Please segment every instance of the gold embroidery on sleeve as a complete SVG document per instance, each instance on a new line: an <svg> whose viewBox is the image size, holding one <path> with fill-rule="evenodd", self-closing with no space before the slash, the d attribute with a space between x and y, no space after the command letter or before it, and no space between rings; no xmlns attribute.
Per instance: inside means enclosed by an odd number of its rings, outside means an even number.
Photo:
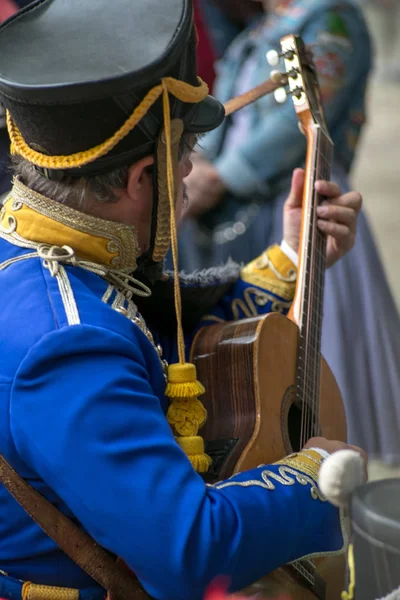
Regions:
<svg viewBox="0 0 400 600"><path fill-rule="evenodd" d="M242 280L250 284L255 285L261 288L277 295L287 301L291 301L294 296L295 287L297 275L297 268L277 245L270 248L255 260L250 263L242 270L241 275Z"/></svg>
<svg viewBox="0 0 400 600"><path fill-rule="evenodd" d="M298 484L305 486L310 486L310 494L313 500L327 501L320 491L317 484L319 469L323 459L318 452L311 450L306 450L297 454L293 454L275 463L278 467L278 473L268 469L261 471L261 480L233 481L234 476L227 480L216 484L212 486L218 489L222 489L233 486L246 487L258 486L271 491L276 490L276 484L287 486Z"/></svg>
<svg viewBox="0 0 400 600"><path fill-rule="evenodd" d="M257 307L264 307L268 302L272 302L271 311L282 313L285 309L289 309L291 305L290 301L286 302L278 299L272 294L254 287L248 287L243 293L243 298L235 298L232 302L231 308L232 310L234 320L238 320L243 317L248 318L260 316Z"/></svg>

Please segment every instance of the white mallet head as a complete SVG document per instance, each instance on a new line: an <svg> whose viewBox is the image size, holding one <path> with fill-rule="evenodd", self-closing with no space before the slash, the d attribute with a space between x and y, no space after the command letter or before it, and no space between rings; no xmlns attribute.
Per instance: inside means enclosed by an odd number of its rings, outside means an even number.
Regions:
<svg viewBox="0 0 400 600"><path fill-rule="evenodd" d="M323 495L334 505L340 507L344 507L348 504L350 497L355 490L366 481L364 466L364 461L358 452L348 449L344 449L336 452L329 456L322 464L319 474L319 488Z"/></svg>

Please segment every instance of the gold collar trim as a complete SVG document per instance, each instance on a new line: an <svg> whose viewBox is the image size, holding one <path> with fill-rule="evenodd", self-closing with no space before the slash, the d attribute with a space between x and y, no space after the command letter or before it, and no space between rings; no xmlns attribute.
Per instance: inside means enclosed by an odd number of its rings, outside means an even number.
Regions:
<svg viewBox="0 0 400 600"><path fill-rule="evenodd" d="M0 217L0 221L3 228L9 227L10 221L15 222L14 230L17 238L38 244L44 244L61 247L67 245L73 249L78 258L119 269L128 269L132 271L136 269L136 260L140 253L135 231L133 227L91 216L52 200L30 189L18 180L14 179L12 190L6 199Z"/></svg>

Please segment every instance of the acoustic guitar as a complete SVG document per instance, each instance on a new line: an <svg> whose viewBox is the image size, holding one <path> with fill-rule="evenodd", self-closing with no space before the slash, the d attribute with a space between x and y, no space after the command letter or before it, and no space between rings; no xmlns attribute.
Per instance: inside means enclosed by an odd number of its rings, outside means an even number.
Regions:
<svg viewBox="0 0 400 600"><path fill-rule="evenodd" d="M290 90L301 129L307 138L306 172L303 203L298 276L294 301L288 317L275 313L238 322L220 323L200 330L192 345L192 359L196 365L199 378L205 386L206 394L203 400L208 412L208 420L203 430L208 452L214 460L208 478L210 482L226 478L237 472L248 470L265 463L272 463L293 452L300 450L309 438L320 435L332 439L346 441L346 419L340 391L333 375L320 353L326 252L326 238L316 227L316 209L322 198L314 189L315 180L330 178L333 152L333 144L328 131L322 107L316 70L300 37L289 35L280 41ZM269 575L254 586L266 599L285 594L294 600L338 600L344 587L344 557L340 555L296 562Z"/></svg>

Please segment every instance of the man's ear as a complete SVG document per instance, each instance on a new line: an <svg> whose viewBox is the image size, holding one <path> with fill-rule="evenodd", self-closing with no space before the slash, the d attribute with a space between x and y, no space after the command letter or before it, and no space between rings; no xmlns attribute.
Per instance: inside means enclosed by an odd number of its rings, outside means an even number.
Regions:
<svg viewBox="0 0 400 600"><path fill-rule="evenodd" d="M137 198L138 194L143 195L144 192L146 194L152 190L152 175L147 168L154 164L154 156L147 156L136 162L130 167L128 176L127 189L128 196L133 199Z"/></svg>

